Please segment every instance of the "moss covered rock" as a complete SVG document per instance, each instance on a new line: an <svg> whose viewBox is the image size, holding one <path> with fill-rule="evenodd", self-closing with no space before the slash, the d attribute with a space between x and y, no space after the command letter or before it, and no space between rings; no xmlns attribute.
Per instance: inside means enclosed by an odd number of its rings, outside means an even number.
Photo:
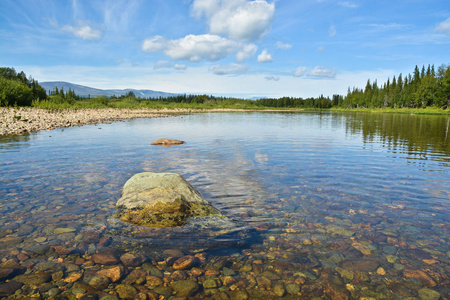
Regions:
<svg viewBox="0 0 450 300"><path fill-rule="evenodd" d="M145 172L134 175L125 184L122 191L122 197L117 201L116 206L117 210L116 217L126 222L153 227L170 227L183 225L190 217L217 216L223 217L223 215L201 196L181 175L173 173L159 173Z"/></svg>

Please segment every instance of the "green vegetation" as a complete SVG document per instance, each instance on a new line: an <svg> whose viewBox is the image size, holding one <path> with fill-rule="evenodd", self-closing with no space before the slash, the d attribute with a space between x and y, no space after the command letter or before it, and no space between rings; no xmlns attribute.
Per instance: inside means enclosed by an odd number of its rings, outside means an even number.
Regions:
<svg viewBox="0 0 450 300"><path fill-rule="evenodd" d="M14 68L0 68L0 106L11 106L15 105L20 106L30 106L33 100L43 100L47 99L47 95L45 91L38 83L38 82L31 77L27 78L24 72L17 73Z"/></svg>
<svg viewBox="0 0 450 300"><path fill-rule="evenodd" d="M397 78L394 76L391 83L390 79L380 88L375 80L372 85L368 79L365 89L352 88L354 90L349 89L347 95L343 101L339 106L347 108L420 108L435 107L441 109L447 109L450 105L450 66L441 65L436 73L434 66L429 65L426 70L424 65L421 70L416 66L412 75L410 74L404 77L400 74Z"/></svg>
<svg viewBox="0 0 450 300"><path fill-rule="evenodd" d="M61 91L58 91L57 99L55 95L51 95L48 100L33 102L33 106L45 109L85 108L147 108L151 109L174 108L201 109L227 108L240 109L254 109L263 108L254 101L232 98L226 98L203 95L182 95L165 98L147 99L133 96L132 92L124 96L107 98L106 96L102 96L93 98L75 98L72 96L62 96Z"/></svg>
<svg viewBox="0 0 450 300"><path fill-rule="evenodd" d="M169 108L206 109L223 108L256 110L261 109L314 109L355 110L391 112L424 113L436 114L441 113L450 113L450 66L441 65L436 73L434 66L429 65L427 69L423 65L421 72L416 65L414 73L404 77L400 74L379 87L377 81L371 83L369 79L364 89L357 88L349 89L346 96L334 95L331 99L322 95L317 98L301 98L285 97L277 99L243 100L245 99L217 97L205 95L180 95L164 98L139 98L132 92L119 97L109 97L103 96L92 98L84 98L77 96L73 90L64 91L56 88L47 95L42 87L32 78L27 79L26 75L22 72L17 74L13 68L0 68L0 106L32 106L45 109L90 108L150 108L154 109Z"/></svg>

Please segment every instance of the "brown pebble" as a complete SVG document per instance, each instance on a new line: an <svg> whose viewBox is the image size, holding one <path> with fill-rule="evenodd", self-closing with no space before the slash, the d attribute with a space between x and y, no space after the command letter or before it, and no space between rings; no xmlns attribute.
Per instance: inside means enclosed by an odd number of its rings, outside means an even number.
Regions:
<svg viewBox="0 0 450 300"><path fill-rule="evenodd" d="M197 258L191 255L187 255L189 256L185 256L178 259L173 263L173 268L176 270L184 270L192 268L196 263L198 260Z"/></svg>
<svg viewBox="0 0 450 300"><path fill-rule="evenodd" d="M215 276L220 275L220 272L216 270L208 270L205 272L205 276Z"/></svg>
<svg viewBox="0 0 450 300"><path fill-rule="evenodd" d="M198 268L195 268L195 267L191 269L190 272L192 276L197 277L202 275L203 274L203 270Z"/></svg>
<svg viewBox="0 0 450 300"><path fill-rule="evenodd" d="M77 273L73 273L69 275L69 276L64 279L64 281L68 283L72 283L77 281L82 277L83 273L79 272L75 272Z"/></svg>
<svg viewBox="0 0 450 300"><path fill-rule="evenodd" d="M104 253L106 254L96 254L92 255L92 261L97 264L106 265L113 265L118 263L118 262L117 258L113 255L109 253Z"/></svg>
<svg viewBox="0 0 450 300"><path fill-rule="evenodd" d="M17 256L17 258L21 261L25 261L29 259L30 258L26 255L22 253L19 253Z"/></svg>
<svg viewBox="0 0 450 300"><path fill-rule="evenodd" d="M234 277L230 276L225 276L223 279L223 285L226 286L230 286L236 282L236 279Z"/></svg>
<svg viewBox="0 0 450 300"><path fill-rule="evenodd" d="M196 255L195 253L195 257L199 259L200 263L204 263L205 262L207 257L206 253L197 253Z"/></svg>
<svg viewBox="0 0 450 300"><path fill-rule="evenodd" d="M146 277L146 281L148 285L153 286L158 286L163 285L163 280L158 277L151 275L147 276Z"/></svg>
<svg viewBox="0 0 450 300"><path fill-rule="evenodd" d="M170 277L171 280L174 281L184 280L188 278L188 277L185 271L181 270L175 270Z"/></svg>
<svg viewBox="0 0 450 300"><path fill-rule="evenodd" d="M429 287L433 287L437 285L437 283L427 274L424 271L418 270L405 269L404 271L403 269L403 276L406 278L414 278L419 279L422 283L423 284Z"/></svg>
<svg viewBox="0 0 450 300"><path fill-rule="evenodd" d="M125 266L134 267L141 265L143 261L143 258L130 253L124 253L120 258L120 260Z"/></svg>
<svg viewBox="0 0 450 300"><path fill-rule="evenodd" d="M104 269L98 272L98 274L107 276L112 282L116 282L123 276L124 270L122 266L115 266L115 267Z"/></svg>

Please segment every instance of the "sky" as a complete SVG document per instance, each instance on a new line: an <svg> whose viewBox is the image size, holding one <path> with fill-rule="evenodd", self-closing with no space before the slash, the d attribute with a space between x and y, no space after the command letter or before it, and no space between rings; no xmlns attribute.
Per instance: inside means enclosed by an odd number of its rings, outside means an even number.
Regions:
<svg viewBox="0 0 450 300"><path fill-rule="evenodd" d="M412 73L415 66L450 64L450 4L449 0L275 0L32 0L0 0L0 67L13 67L18 71L23 71L39 81L65 81L101 89L124 88L147 89L175 93L202 94L231 97L316 97L321 95L346 94L349 87L364 87L368 79L381 83L394 76Z"/></svg>

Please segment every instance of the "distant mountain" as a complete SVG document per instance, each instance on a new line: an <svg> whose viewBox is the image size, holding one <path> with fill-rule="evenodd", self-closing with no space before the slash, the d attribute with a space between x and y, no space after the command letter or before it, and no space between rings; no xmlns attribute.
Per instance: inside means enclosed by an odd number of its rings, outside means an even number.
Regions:
<svg viewBox="0 0 450 300"><path fill-rule="evenodd" d="M76 95L83 97L87 97L89 96L93 97L100 96L108 96L106 97L116 96L118 97L126 94L132 91L137 97L148 98L157 98L162 97L164 98L172 96L176 96L177 94L163 92L159 91L149 90L123 89L107 89L105 90L93 88L81 85L73 84L74 83L55 81L57 82L42 82L38 83L48 92L54 90L56 87L60 90L62 87L64 91L68 91L70 89L74 91Z"/></svg>
<svg viewBox="0 0 450 300"><path fill-rule="evenodd" d="M246 98L248 100L255 100L253 101L264 99L268 99L268 97L258 96L254 96L256 97Z"/></svg>

